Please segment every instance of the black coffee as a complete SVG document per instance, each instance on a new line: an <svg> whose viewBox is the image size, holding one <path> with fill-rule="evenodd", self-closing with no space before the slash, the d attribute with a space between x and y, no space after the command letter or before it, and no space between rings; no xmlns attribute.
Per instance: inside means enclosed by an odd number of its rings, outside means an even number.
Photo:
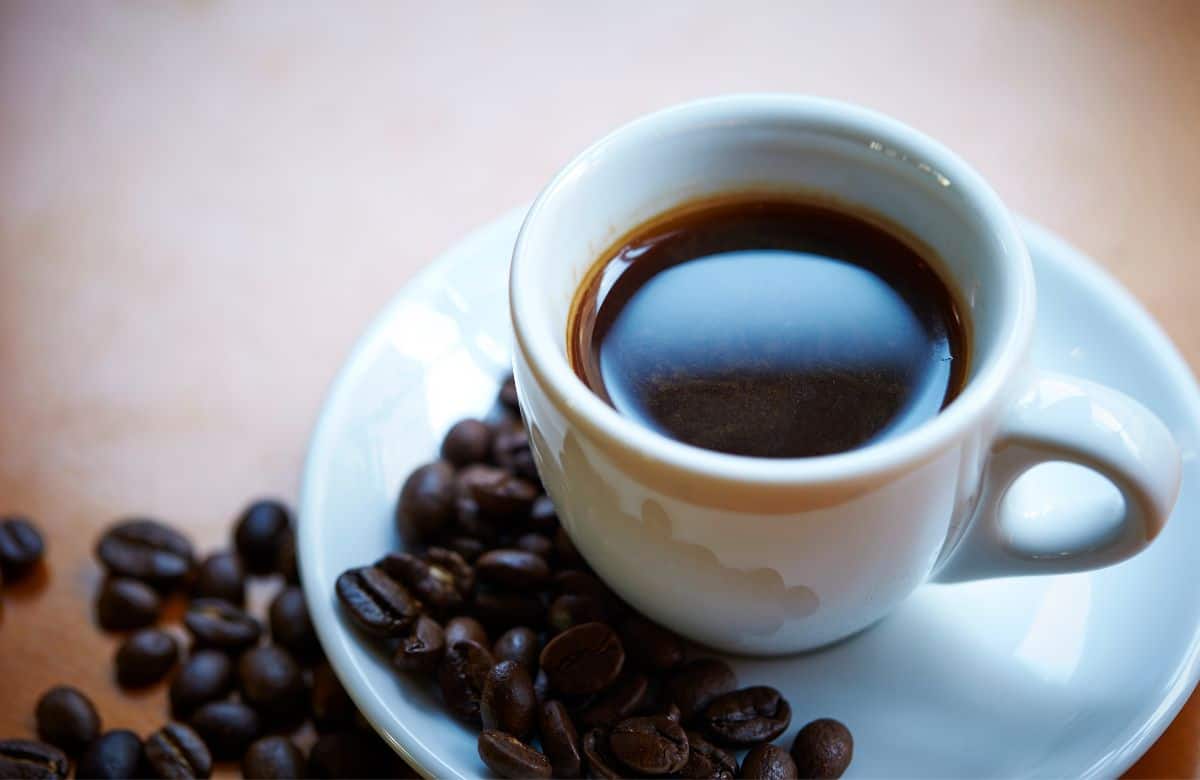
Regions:
<svg viewBox="0 0 1200 780"><path fill-rule="evenodd" d="M620 412L669 437L710 450L771 459L840 453L906 431L933 417L953 399L964 382L967 359L963 326L952 295L923 255L908 242L871 220L828 206L770 196L733 196L679 208L636 228L601 258L577 294L568 335L573 368L589 387Z"/></svg>

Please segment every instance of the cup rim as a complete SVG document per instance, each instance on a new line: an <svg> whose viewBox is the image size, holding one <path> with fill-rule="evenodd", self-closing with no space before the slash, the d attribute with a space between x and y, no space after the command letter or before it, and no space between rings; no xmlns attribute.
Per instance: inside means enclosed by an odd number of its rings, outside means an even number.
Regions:
<svg viewBox="0 0 1200 780"><path fill-rule="evenodd" d="M533 378L565 417L607 446L630 450L669 467L716 480L781 487L856 480L868 475L900 469L938 453L990 408L1024 360L1032 336L1036 294L1031 260L1013 219L996 194L977 172L949 149L911 127L875 111L834 100L790 94L741 94L702 99L669 107L631 121L599 139L564 166L538 196L525 217L514 247L509 276L510 314L517 348L522 352ZM798 458L774 459L724 453L686 444L644 427L605 403L575 374L561 348L566 338L566 322L561 333L551 335L533 327L524 315L539 294L535 262L528 252L529 237L538 229L548 205L587 168L627 145L644 142L669 130L698 124L759 122L768 120L802 124L885 150L903 150L911 162L948 179L1000 246L1005 265L999 270L1006 299L1013 302L1004 310L992 353L949 406L929 420L904 433L846 452Z"/></svg>

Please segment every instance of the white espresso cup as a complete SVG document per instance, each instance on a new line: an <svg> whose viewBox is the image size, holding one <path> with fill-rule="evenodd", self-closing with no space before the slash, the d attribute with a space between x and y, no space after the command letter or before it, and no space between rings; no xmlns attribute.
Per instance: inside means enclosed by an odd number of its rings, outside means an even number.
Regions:
<svg viewBox="0 0 1200 780"><path fill-rule="evenodd" d="M1135 400L1096 383L1035 369L1029 360L1036 307L1032 262L1008 211L977 173L944 147L899 122L867 110L831 101L784 95L749 95L704 100L661 111L620 128L577 156L547 186L528 213L514 251L510 282L517 387L540 473L567 532L584 558L615 592L650 618L700 643L731 652L777 654L813 648L852 634L880 619L924 582L1081 571L1117 563L1144 549L1161 530L1178 495L1181 469L1178 447L1162 422ZM839 203L897 226L923 244L968 320L969 368L964 388L939 414L911 430L845 453L798 459L756 459L701 449L656 433L604 403L573 371L567 355L568 316L584 276L618 237L650 218L694 199L735 192L795 193ZM1119 517L1084 510L1030 524L1005 509L1005 492L1026 469L1055 460L1083 465L1111 480L1125 500Z"/></svg>

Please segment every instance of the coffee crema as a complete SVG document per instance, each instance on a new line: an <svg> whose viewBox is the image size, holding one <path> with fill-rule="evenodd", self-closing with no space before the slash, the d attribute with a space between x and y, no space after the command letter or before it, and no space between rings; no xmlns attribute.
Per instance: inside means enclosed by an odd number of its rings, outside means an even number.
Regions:
<svg viewBox="0 0 1200 780"><path fill-rule="evenodd" d="M779 195L740 194L686 204L634 228L598 259L575 296L568 325L568 352L574 371L595 393L621 413L666 436L705 449L753 457L794 458L846 452L912 429L936 415L962 390L967 368L965 325L953 296L931 265L930 254L879 221L838 206Z"/></svg>

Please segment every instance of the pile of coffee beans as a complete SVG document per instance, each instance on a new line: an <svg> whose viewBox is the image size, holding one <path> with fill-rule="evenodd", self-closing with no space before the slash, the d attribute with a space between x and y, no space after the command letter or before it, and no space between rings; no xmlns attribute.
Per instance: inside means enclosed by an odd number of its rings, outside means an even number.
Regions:
<svg viewBox="0 0 1200 780"><path fill-rule="evenodd" d="M395 517L408 548L339 575L335 590L345 616L402 672L422 676L440 691L447 713L479 731L478 754L490 771L507 778L543 777L832 778L841 776L852 759L851 732L837 720L818 719L803 727L788 751L772 743L790 727L793 708L776 689L763 685L743 686L730 666L717 658L688 658L684 641L628 607L591 572L559 524L553 505L542 489L519 412L512 379L503 385L494 421L461 420L444 436L439 459L413 470L401 488Z"/></svg>
<svg viewBox="0 0 1200 780"><path fill-rule="evenodd" d="M169 680L169 720L145 739L126 729L104 731L100 713L86 694L66 684L49 689L37 703L35 714L37 739L0 739L0 778L67 778L73 761L78 778L205 778L218 762L240 762L243 776L257 778L415 777L414 773L369 729L324 659L298 583L293 522L288 508L276 501L262 500L252 504L236 519L231 548L197 559L192 542L179 531L153 519L130 519L110 526L96 543L95 554L106 574L95 599L95 621L103 631L125 634L113 658L113 676L122 689L143 689ZM0 569L10 581L25 575L43 554L42 539L27 519L0 520ZM277 590L264 617L247 611L247 583L250 576L266 578ZM184 600L183 627L161 625L167 602Z"/></svg>

